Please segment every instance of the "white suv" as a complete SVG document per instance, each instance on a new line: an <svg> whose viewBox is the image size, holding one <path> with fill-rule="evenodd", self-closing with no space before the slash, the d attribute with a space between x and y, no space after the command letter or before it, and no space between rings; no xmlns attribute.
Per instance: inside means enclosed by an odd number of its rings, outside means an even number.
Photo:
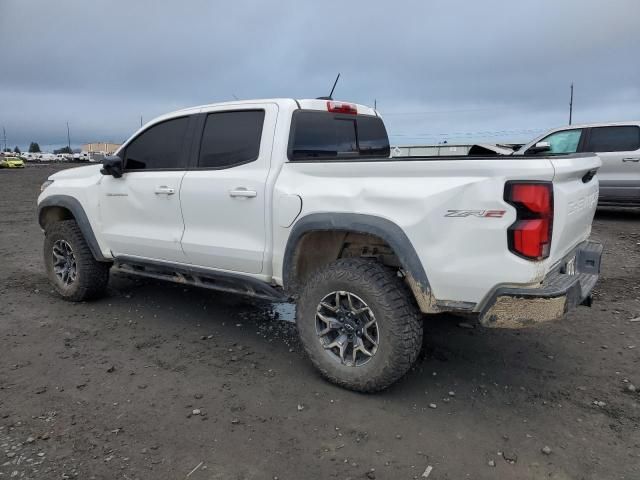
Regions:
<svg viewBox="0 0 640 480"><path fill-rule="evenodd" d="M531 154L535 151L546 155L591 152L595 152L602 159L602 166L598 173L600 185L600 192L599 203L603 205L634 206L640 205L640 121L628 122L575 125L554 129L540 136L517 151L513 155L526 155ZM543 141L545 145L540 146Z"/></svg>

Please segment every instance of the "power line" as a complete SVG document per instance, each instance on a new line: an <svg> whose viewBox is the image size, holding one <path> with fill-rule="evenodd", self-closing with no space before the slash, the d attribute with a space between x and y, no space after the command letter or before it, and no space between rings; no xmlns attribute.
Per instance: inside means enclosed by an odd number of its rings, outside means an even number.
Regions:
<svg viewBox="0 0 640 480"><path fill-rule="evenodd" d="M445 110L421 111L397 112L382 112L382 116L403 115L429 115L433 114L456 113L478 112L485 111L494 111L515 110L514 108L504 107L492 108L486 107L484 108L475 108L465 109Z"/></svg>
<svg viewBox="0 0 640 480"><path fill-rule="evenodd" d="M390 133L389 136L394 137L421 137L466 136L492 136L516 134L524 134L541 132L545 130L545 128L531 128L527 129L519 129L503 130L483 131L461 132L435 133L425 132L412 134L410 133Z"/></svg>

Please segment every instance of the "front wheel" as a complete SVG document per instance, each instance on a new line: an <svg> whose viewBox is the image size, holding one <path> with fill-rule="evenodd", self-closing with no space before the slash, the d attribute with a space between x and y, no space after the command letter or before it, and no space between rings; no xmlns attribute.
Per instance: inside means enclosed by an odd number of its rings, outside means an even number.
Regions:
<svg viewBox="0 0 640 480"><path fill-rule="evenodd" d="M64 220L49 225L45 231L44 252L44 261L49 279L56 290L64 299L75 302L100 297L105 291L108 283L110 263L98 262L94 257L77 223L73 220Z"/></svg>
<svg viewBox="0 0 640 480"><path fill-rule="evenodd" d="M408 289L394 271L376 262L357 258L337 260L314 273L302 290L298 302L297 325L302 342L311 361L324 377L339 385L356 391L371 392L385 389L406 374L419 355L422 342L422 321Z"/></svg>

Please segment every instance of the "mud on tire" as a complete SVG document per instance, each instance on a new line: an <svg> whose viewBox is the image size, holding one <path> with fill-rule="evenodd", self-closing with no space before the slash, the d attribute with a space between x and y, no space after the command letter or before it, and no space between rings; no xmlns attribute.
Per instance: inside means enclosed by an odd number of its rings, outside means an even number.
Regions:
<svg viewBox="0 0 640 480"><path fill-rule="evenodd" d="M98 262L94 257L80 229L74 220L65 220L50 224L45 229L44 252L44 260L48 278L56 290L64 299L76 302L96 298L104 294L108 283L110 263Z"/></svg>
<svg viewBox="0 0 640 480"><path fill-rule="evenodd" d="M385 389L405 375L418 357L422 345L423 329L421 316L407 287L392 269L373 261L356 258L338 260L315 272L303 287L298 300L297 311L297 327L306 352L314 365L326 379L345 388L363 392L371 392ZM352 340L344 355L341 347L346 343L345 335ZM342 322L332 322L334 317L343 318ZM366 325L372 325L369 331L363 332ZM360 341L365 341L361 349ZM321 335L328 330L327 336ZM358 313L349 315L349 311Z"/></svg>

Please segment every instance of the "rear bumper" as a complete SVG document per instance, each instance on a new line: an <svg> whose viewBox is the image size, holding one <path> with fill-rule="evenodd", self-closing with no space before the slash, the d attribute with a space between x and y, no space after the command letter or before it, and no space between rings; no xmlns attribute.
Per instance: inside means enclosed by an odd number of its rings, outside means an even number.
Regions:
<svg viewBox="0 0 640 480"><path fill-rule="evenodd" d="M499 287L492 294L480 313L479 321L484 327L507 328L521 328L560 318L571 309L583 303L590 303L591 293L599 277L601 256L603 248L599 242L584 241L552 271L547 276L538 288Z"/></svg>

